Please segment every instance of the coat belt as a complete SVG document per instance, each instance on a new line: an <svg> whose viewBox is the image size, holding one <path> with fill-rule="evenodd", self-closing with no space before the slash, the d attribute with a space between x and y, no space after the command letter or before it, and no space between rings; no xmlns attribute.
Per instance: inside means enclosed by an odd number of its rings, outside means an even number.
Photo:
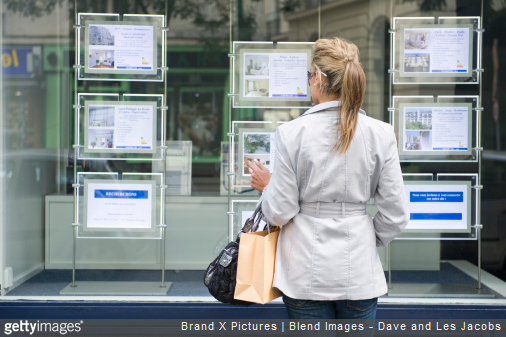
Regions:
<svg viewBox="0 0 506 337"><path fill-rule="evenodd" d="M318 218L342 218L352 216L358 216L367 214L366 211L366 203L354 203L338 202L334 203L326 202L306 202L302 201L300 204L300 213Z"/></svg>

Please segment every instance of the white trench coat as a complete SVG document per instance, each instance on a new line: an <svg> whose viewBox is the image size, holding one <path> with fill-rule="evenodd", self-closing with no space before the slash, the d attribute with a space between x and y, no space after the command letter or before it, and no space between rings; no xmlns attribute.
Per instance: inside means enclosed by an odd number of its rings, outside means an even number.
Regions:
<svg viewBox="0 0 506 337"><path fill-rule="evenodd" d="M332 149L337 140L336 124L338 100L320 104L310 109L296 119L278 127L276 133L276 157L274 171L267 189L261 199L264 216L271 224L282 226L278 242L275 269L274 285L291 298L311 300L359 300L381 296L387 292L386 281L376 247L386 245L402 231L410 218L399 161L396 140L392 126L359 113L355 135L345 154L339 156L337 151ZM365 211L365 205L373 196L379 213L372 219Z"/></svg>

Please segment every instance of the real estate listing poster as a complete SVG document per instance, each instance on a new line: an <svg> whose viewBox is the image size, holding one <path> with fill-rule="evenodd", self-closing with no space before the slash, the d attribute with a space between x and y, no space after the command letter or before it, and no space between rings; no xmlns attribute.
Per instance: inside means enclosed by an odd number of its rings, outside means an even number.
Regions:
<svg viewBox="0 0 506 337"><path fill-rule="evenodd" d="M275 129L239 129L239 167L241 178L250 178L252 170L248 165L248 162L256 163L260 163L268 169L273 174L275 155Z"/></svg>
<svg viewBox="0 0 506 337"><path fill-rule="evenodd" d="M466 77L471 76L472 66L473 27L469 24L449 25L444 24L442 25L431 25L403 26L401 31L400 50L400 77Z"/></svg>
<svg viewBox="0 0 506 337"><path fill-rule="evenodd" d="M248 101L263 100L298 101L310 101L310 93L307 81L307 72L310 67L310 50L288 50L276 51L265 49L242 49L240 52L240 65L239 69L240 73L240 99Z"/></svg>
<svg viewBox="0 0 506 337"><path fill-rule="evenodd" d="M463 233L470 232L471 226L471 183L467 181L405 181L405 191L409 205L410 215L410 219L405 231L415 232L450 233L458 232Z"/></svg>
<svg viewBox="0 0 506 337"><path fill-rule="evenodd" d="M86 101L85 106L85 140L84 153L156 153L156 102L134 102Z"/></svg>
<svg viewBox="0 0 506 337"><path fill-rule="evenodd" d="M108 230L115 229L140 230L150 230L154 228L156 220L155 211L155 190L156 184L155 180L135 181L99 180L88 179L84 183L84 223L88 230Z"/></svg>
<svg viewBox="0 0 506 337"><path fill-rule="evenodd" d="M129 23L125 22L97 21L92 21L86 22L85 39L85 69L87 73L106 74L156 74L157 70L156 29L154 24L142 22Z"/></svg>
<svg viewBox="0 0 506 337"><path fill-rule="evenodd" d="M423 104L411 103L401 103L399 106L400 115L399 120L399 151L401 155L413 155L417 156L428 155L470 155L472 152L472 118L472 105L469 103L427 103Z"/></svg>

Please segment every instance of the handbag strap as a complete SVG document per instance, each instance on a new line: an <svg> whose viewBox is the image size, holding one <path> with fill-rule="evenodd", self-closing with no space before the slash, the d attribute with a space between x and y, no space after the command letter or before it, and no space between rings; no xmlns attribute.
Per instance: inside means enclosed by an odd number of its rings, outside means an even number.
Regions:
<svg viewBox="0 0 506 337"><path fill-rule="evenodd" d="M239 235L243 233L254 232L258 229L258 227L263 215L261 207L261 203L259 203L259 204L252 215L246 220L244 225L239 233Z"/></svg>
<svg viewBox="0 0 506 337"><path fill-rule="evenodd" d="M238 239L242 233L254 232L257 230L260 223L263 217L263 215L261 205L261 201L259 204L252 215L246 220L244 226L238 234ZM266 221L266 225L264 229L268 231L268 237L270 241L270 237L271 229L273 229L277 227L270 224Z"/></svg>

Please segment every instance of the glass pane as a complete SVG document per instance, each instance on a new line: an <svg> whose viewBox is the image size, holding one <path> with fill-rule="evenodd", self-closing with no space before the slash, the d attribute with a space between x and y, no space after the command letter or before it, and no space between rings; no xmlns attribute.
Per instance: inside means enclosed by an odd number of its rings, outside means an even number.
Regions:
<svg viewBox="0 0 506 337"><path fill-rule="evenodd" d="M273 131L280 124L294 120L313 105L302 86L300 99L240 99L245 88L254 95L266 94L261 75L263 57L305 54L309 63L312 46L318 38L346 37L357 45L367 81L366 94L362 106L368 116L392 124L402 144L401 113L409 104L471 105L469 146L471 153L442 155L399 153L405 181L462 182L471 184L470 228L463 232L405 233L391 244L389 255L386 249L378 250L385 270L391 269L393 285L389 300L399 304L397 297L431 297L435 305L445 296L456 302L473 298L497 300L506 294L475 291L480 256L483 268L505 280L505 258L506 170L504 100L505 47L502 35L506 27L506 5L496 0L481 19L481 1L412 1L378 0L350 1L243 1L184 1L64 0L51 3L31 1L29 6L8 6L20 1L4 1L2 9L2 44L0 174L0 198L3 257L0 261L0 271L12 266L14 284L9 287L2 282L2 295L60 298L60 285L70 283L73 263L73 224L78 226L76 257L78 281L86 278L135 280L136 272L153 282L160 282L163 261L167 282L173 282L167 293L169 302L175 296L205 296L211 300L201 281L202 272L237 232L243 221L242 214L255 206L260 193L251 188L244 162L245 137ZM122 182L156 182L155 229L148 235L134 235L129 231L107 231L93 235L84 226L84 175L93 181L105 178ZM156 100L156 113L150 121L156 153L107 153L109 137L95 137L94 146L102 146L104 153L84 152L86 127L107 128L111 122L107 117L86 117L86 103L107 102L143 103ZM412 30L434 30L434 26L470 29L472 62L456 61L452 65L472 69L471 75L436 78L401 76L400 70L424 70L423 58L407 61L402 36L409 41L410 31L419 50L428 38ZM114 50L90 56L90 27L106 28L127 22L127 27L152 28L156 35L153 60L156 74L90 73L90 66L114 67L119 62ZM463 280L463 287L475 293L467 293L453 284L455 279ZM366 208L373 216L378 210L372 199ZM256 140L258 154L268 148ZM441 290L437 295L430 292L430 284ZM481 256L478 252L478 236L481 240ZM166 245L160 245L163 232Z"/></svg>

